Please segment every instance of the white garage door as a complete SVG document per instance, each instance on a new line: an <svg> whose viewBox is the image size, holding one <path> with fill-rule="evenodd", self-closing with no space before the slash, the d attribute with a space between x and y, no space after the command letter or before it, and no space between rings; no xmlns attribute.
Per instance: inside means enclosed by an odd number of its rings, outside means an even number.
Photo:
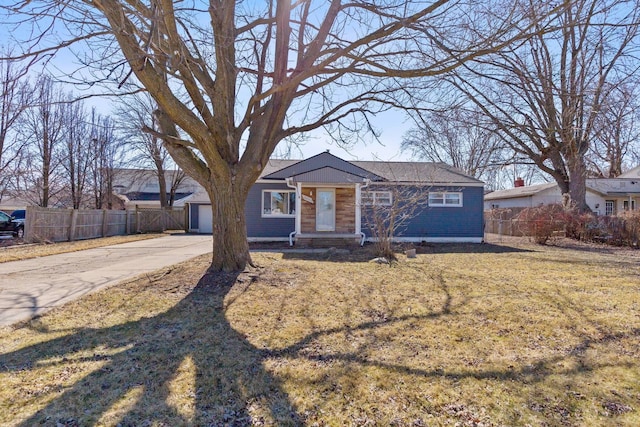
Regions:
<svg viewBox="0 0 640 427"><path fill-rule="evenodd" d="M211 205L199 205L198 208L198 227L200 233L212 233L212 210Z"/></svg>

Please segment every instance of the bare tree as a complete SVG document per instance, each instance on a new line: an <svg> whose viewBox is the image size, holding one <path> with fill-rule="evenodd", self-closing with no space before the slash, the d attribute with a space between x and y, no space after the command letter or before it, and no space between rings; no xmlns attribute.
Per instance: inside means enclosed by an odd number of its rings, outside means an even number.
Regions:
<svg viewBox="0 0 640 427"><path fill-rule="evenodd" d="M640 16L640 4L619 0L576 0L569 2L556 21L547 22L534 17L541 29L537 34L520 45L466 65L447 80L481 109L496 125L504 141L520 156L525 156L556 181L562 193L567 195L570 205L584 211L590 210L585 201L587 169L586 157L598 130L597 123L603 107L618 87L637 72L638 27ZM540 2L539 7L545 9L545 3Z"/></svg>
<svg viewBox="0 0 640 427"><path fill-rule="evenodd" d="M86 187L88 183L89 174L90 160L92 149L90 145L90 130L88 124L88 117L83 102L70 102L64 106L64 133L63 142L61 145L61 164L65 172L69 192L70 206L76 209L82 208L86 195Z"/></svg>
<svg viewBox="0 0 640 427"><path fill-rule="evenodd" d="M529 13L528 6L516 1L465 2L438 0L425 2L387 1L380 5L369 1L300 1L238 2L234 0L218 0L201 9L196 3L155 0L144 2L97 0L90 2L37 2L24 0L6 8L24 25L47 23L38 28L54 28L59 21L73 34L64 44L91 40L91 47L82 59L95 73L106 72L110 78L119 77L121 84L140 82L159 106L156 115L161 132L146 129L165 140L165 145L177 164L205 188L212 203L214 236L212 270L240 270L251 262L247 244L244 208L248 192L280 141L324 126L338 140L370 128L369 116L385 109L402 106L395 95L407 89L409 79L439 75L480 56L501 49L536 28L524 19ZM46 39L39 33L30 42L33 52L55 52L62 44L41 45Z"/></svg>
<svg viewBox="0 0 640 427"><path fill-rule="evenodd" d="M176 167L164 146L164 140L158 136L160 132L153 113L159 108L155 102L147 93L131 96L126 98L117 109L120 131L126 144L130 149L129 154L133 164L145 168L152 167L158 180L160 201L161 207L173 206L176 193L180 186L185 180L186 176L182 170ZM153 129L153 133L145 132L144 129Z"/></svg>
<svg viewBox="0 0 640 427"><path fill-rule="evenodd" d="M612 178L617 177L626 169L637 165L637 160L632 158L633 153L640 153L640 104L638 98L640 91L635 83L618 85L610 88L611 93L602 104L595 123L596 133L587 158L589 167L596 176Z"/></svg>
<svg viewBox="0 0 640 427"><path fill-rule="evenodd" d="M33 94L33 104L25 111L21 126L21 133L27 144L27 163L23 166L22 175L24 182L23 194L30 195L34 204L43 207L48 207L51 200L58 196L63 188L61 179L56 179L59 173L60 159L60 148L64 135L64 104L66 100L64 95L53 81L50 76L44 74L39 76L34 85Z"/></svg>
<svg viewBox="0 0 640 427"><path fill-rule="evenodd" d="M9 187L9 186L18 158L21 154L21 141L17 136L16 126L19 122L20 117L29 104L31 88L28 82L28 72L35 58L28 62L6 59L8 60L0 60L0 144L0 201ZM10 56L10 50L3 56Z"/></svg>
<svg viewBox="0 0 640 427"><path fill-rule="evenodd" d="M512 160L505 157L508 153L502 140L497 134L494 126L477 108L466 109L455 107L449 109L417 114L416 119L418 126L411 129L404 135L401 148L409 150L418 158L433 162L442 162L450 165L474 177L488 182L492 180L501 168Z"/></svg>
<svg viewBox="0 0 640 427"><path fill-rule="evenodd" d="M97 209L113 209L113 191L114 171L119 161L121 145L119 140L116 135L116 127L114 122L111 117L98 114L94 107L91 113L90 129L89 134L90 157L91 163L89 167L91 179L93 199L93 206Z"/></svg>
<svg viewBox="0 0 640 427"><path fill-rule="evenodd" d="M428 206L429 187L415 186L394 185L388 187L377 189L382 191L364 192L362 211L364 222L369 229L373 238L376 255L383 257L390 261L397 260L392 246L395 238L401 236L410 221ZM375 197L383 193L383 197Z"/></svg>

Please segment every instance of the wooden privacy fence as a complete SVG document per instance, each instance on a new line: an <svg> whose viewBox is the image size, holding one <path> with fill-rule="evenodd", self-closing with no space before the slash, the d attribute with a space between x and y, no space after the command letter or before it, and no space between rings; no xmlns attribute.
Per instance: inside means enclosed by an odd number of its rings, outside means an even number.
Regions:
<svg viewBox="0 0 640 427"><path fill-rule="evenodd" d="M509 209L493 209L484 213L485 233L489 233L508 236L529 236L536 226L541 226L554 229L554 234L560 234L564 233L564 222L556 220L543 221L539 220L531 220L519 219L518 215L527 208L511 208Z"/></svg>
<svg viewBox="0 0 640 427"><path fill-rule="evenodd" d="M485 219L485 233L490 233L509 236L529 236L536 226L541 226L546 228L550 227L554 229L554 234L564 234L564 227L565 223L561 221L553 220L546 221L534 220L504 219Z"/></svg>
<svg viewBox="0 0 640 427"><path fill-rule="evenodd" d="M162 232L169 229L186 230L187 224L186 211L185 207L175 208L137 208L133 210L83 210L31 207L27 207L25 219L25 233L24 240L29 243L42 241L61 242L147 232Z"/></svg>

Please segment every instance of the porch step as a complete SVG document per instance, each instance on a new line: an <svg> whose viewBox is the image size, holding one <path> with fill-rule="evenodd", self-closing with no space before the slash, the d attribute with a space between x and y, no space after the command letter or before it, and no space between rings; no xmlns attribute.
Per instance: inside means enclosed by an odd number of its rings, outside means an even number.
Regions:
<svg viewBox="0 0 640 427"><path fill-rule="evenodd" d="M359 245L360 239L356 237L297 237L295 240L295 245L302 247L328 248L333 247L355 247Z"/></svg>

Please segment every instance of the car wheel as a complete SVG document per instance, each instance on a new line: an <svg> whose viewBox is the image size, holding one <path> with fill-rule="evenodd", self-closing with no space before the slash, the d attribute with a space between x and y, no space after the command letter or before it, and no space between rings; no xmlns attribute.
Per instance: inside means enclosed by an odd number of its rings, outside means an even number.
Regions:
<svg viewBox="0 0 640 427"><path fill-rule="evenodd" d="M20 239L22 239L24 236L24 230L23 228L19 228L16 233L16 237Z"/></svg>

